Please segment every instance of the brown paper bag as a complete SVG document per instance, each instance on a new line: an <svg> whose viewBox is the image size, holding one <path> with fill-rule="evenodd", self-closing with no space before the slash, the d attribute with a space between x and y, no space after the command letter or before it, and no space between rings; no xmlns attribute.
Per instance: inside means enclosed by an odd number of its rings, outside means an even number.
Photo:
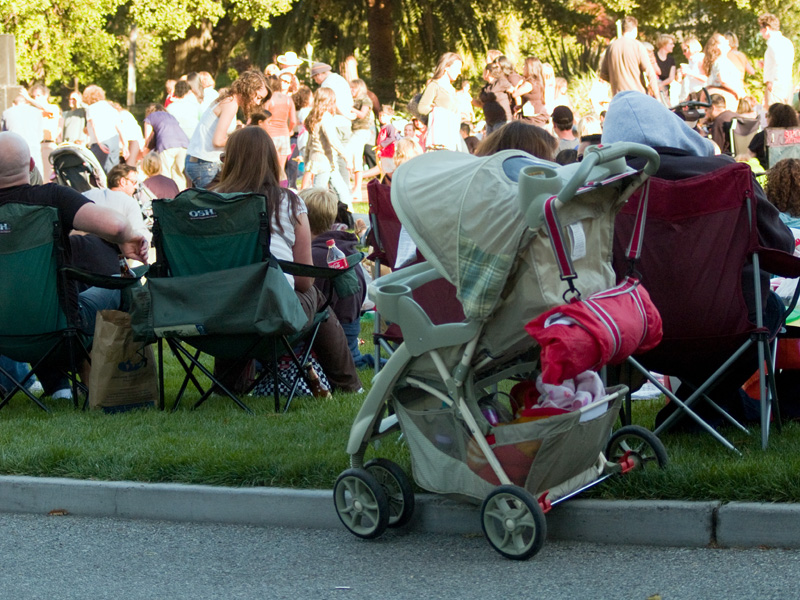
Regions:
<svg viewBox="0 0 800 600"><path fill-rule="evenodd" d="M107 411L127 410L133 408L159 405L158 379L152 346L133 341L130 314L113 310L98 311L91 355L91 371L89 377L89 403L91 408L102 408Z"/></svg>

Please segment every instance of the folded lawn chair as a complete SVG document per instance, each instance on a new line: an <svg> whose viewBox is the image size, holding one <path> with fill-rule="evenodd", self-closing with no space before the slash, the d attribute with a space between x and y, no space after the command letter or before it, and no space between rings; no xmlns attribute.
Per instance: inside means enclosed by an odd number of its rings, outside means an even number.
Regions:
<svg viewBox="0 0 800 600"><path fill-rule="evenodd" d="M760 413L762 447L767 445L772 411L777 408L774 380L772 342L781 326L764 322L764 311L768 288L762 285L762 266L767 272L795 277L800 275L800 260L779 250L760 248L758 239L756 201L750 168L743 164L732 164L701 176L675 181L651 177L642 255L632 268L624 259L639 204L647 193L640 190L616 217L614 265L619 279L632 269L639 274L663 320L663 340L655 349L628 360L678 407L656 430L656 435L671 426L682 416L688 416L728 448L735 447L697 413L703 402L709 403L711 416L719 416L746 432L744 427L715 401L715 388L735 392L755 370L759 369L761 398ZM677 377L693 391L688 398L681 399L650 374L650 370ZM755 315L749 315L747 297Z"/></svg>
<svg viewBox="0 0 800 600"><path fill-rule="evenodd" d="M220 194L200 189L188 189L174 198L153 201L155 244L157 260L147 284L133 299L133 329L139 340L159 341L159 361L163 394L163 357L161 340L165 340L184 370L185 377L173 404L176 409L189 383L193 384L201 395L194 407L201 405L214 391L219 390L246 411L253 412L223 383L231 373L221 372L215 375L200 362L200 354L205 353L232 364L254 358L262 362L274 382L282 381L290 390L283 410L288 409L304 371L320 323L328 317L327 305L309 322L293 290L284 276L284 270L292 275L331 278L341 298L357 290L358 282L353 270L362 257L360 253L348 258L350 266L347 270L321 268L277 260L269 253L270 229L265 196L258 194ZM278 369L278 359L286 353L297 368L293 381L285 381ZM213 384L205 390L195 375L197 369ZM280 410L280 385L274 385L275 410ZM251 383L246 393L258 383L258 379Z"/></svg>
<svg viewBox="0 0 800 600"><path fill-rule="evenodd" d="M373 179L367 185L370 225L367 242L374 249L369 258L375 262L373 278L380 277L381 264L395 270L398 258L402 225L391 203L391 187ZM414 291L414 299L423 306L432 323L439 324L464 321L464 314L460 303L457 299L455 287L445 280L435 280ZM399 325L392 323L382 331L380 315L376 306L375 312L376 316L373 337L375 352L375 368L377 373L380 368L380 357L382 349L391 355L393 347L403 342L403 336ZM417 257L403 266L410 266L424 260L421 254L417 251Z"/></svg>
<svg viewBox="0 0 800 600"><path fill-rule="evenodd" d="M736 117L730 121L730 142L731 154L735 157L745 153L747 151L750 142L757 132L761 130L759 117L752 118Z"/></svg>
<svg viewBox="0 0 800 600"><path fill-rule="evenodd" d="M79 378L79 367L89 356L90 338L79 331L75 280L103 287L119 289L135 284L137 280L95 275L65 264L58 212L54 207L10 203L0 206L0 270L3 274L2 296L0 300L0 354L20 362L30 363L34 369L44 366L61 369L71 382L73 402L78 405L78 390L87 391L85 385ZM0 366L0 371L12 381L12 387L0 400L0 408L6 405L19 390L43 410L48 411L47 407L27 389L33 370L20 380Z"/></svg>

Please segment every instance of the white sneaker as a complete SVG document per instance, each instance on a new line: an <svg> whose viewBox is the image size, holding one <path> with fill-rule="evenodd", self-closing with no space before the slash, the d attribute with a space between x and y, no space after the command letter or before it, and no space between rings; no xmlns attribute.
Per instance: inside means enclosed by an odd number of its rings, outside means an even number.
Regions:
<svg viewBox="0 0 800 600"><path fill-rule="evenodd" d="M40 381L36 380L28 387L29 391L34 394L39 394L44 392L43 387Z"/></svg>
<svg viewBox="0 0 800 600"><path fill-rule="evenodd" d="M51 395L51 398L55 400L65 399L68 400L73 400L72 391L70 388L64 388L59 390L58 390Z"/></svg>

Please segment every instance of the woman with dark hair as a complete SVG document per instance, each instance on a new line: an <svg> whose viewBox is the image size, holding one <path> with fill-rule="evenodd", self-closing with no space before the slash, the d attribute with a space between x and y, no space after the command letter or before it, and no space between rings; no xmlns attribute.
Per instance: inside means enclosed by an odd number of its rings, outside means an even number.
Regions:
<svg viewBox="0 0 800 600"><path fill-rule="evenodd" d="M558 144L557 139L548 132L540 127L518 120L514 120L497 129L483 139L476 148L475 156L488 156L504 150L521 150L544 160L552 161Z"/></svg>
<svg viewBox="0 0 800 600"><path fill-rule="evenodd" d="M186 179L184 171L188 143L189 141L179 122L175 116L165 110L163 105L152 103L145 109L144 134L145 138L144 147L154 150L159 156L162 173L172 179L181 191L186 188Z"/></svg>
<svg viewBox="0 0 800 600"><path fill-rule="evenodd" d="M767 127L796 127L800 126L800 121L798 118L798 114L793 107L786 104L778 103L771 104L767 111ZM755 134L748 146L748 153L750 158L756 157L764 170L769 168L766 146L766 135L763 130Z"/></svg>
<svg viewBox="0 0 800 600"><path fill-rule="evenodd" d="M535 57L527 57L523 63L523 82L517 90L522 104L518 117L527 123L541 127L545 126L549 121L549 117L545 103L544 79L541 61Z"/></svg>
<svg viewBox="0 0 800 600"><path fill-rule="evenodd" d="M245 117L272 95L267 88L265 79L259 71L251 70L245 72L214 100L204 112L188 146L185 167L186 175L194 187L207 187L220 170L221 165L220 156L229 136L236 128L236 115L241 107Z"/></svg>
<svg viewBox="0 0 800 600"><path fill-rule="evenodd" d="M504 75L502 67L495 62L485 66L483 77L487 84L482 88L478 99L483 108L487 127L487 133L490 133L512 119L511 101L509 96L513 91L513 87Z"/></svg>
<svg viewBox="0 0 800 600"><path fill-rule="evenodd" d="M212 189L220 193L255 192L265 196L271 225L270 249L275 258L312 265L311 234L305 205L295 193L279 185L280 171L277 152L269 135L259 127L247 127L231 133L225 146L225 159L218 183ZM313 345L314 351L332 387L349 392L359 391L361 386L343 329L332 310L327 320L323 322ZM286 275L310 321L327 300L314 285L313 278Z"/></svg>
<svg viewBox="0 0 800 600"><path fill-rule="evenodd" d="M426 148L457 150L461 150L460 121L460 113L455 89L453 84L460 75L463 64L463 60L460 55L452 52L447 52L441 56L432 77L428 82L417 105L420 115L429 115L428 122L428 134L426 141Z"/></svg>
<svg viewBox="0 0 800 600"><path fill-rule="evenodd" d="M796 229L800 228L800 159L794 158L786 158L777 162L767 173L767 181L764 188L768 199L780 212L780 220L789 227Z"/></svg>

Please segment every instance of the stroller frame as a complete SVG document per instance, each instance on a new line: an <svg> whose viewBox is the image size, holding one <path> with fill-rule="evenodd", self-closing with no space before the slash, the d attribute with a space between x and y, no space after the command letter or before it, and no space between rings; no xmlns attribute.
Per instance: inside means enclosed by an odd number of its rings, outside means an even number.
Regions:
<svg viewBox="0 0 800 600"><path fill-rule="evenodd" d="M480 502L483 531L493 548L509 559L528 559L540 550L547 534L544 514L557 504L614 475L654 462L663 467L667 459L662 443L650 432L637 426L626 427L610 435L627 387L608 388L604 396L579 410L538 421L493 428L479 406L494 385L515 376L530 379L538 364L533 341L514 345L500 357L481 351L487 320L466 318L463 322L434 325L422 306L414 300L413 291L444 276L435 263L423 262L373 280L368 293L388 321L399 323L408 335L373 380L373 386L354 420L347 448L352 467L341 474L334 487L334 503L342 524L359 538L375 538L388 527L400 527L412 517L414 499L411 484L401 468L385 458L364 462L368 444L401 430L411 452L415 480L427 490ZM554 165L523 169L519 182L519 197L525 220L534 231L543 227L543 203L555 194L562 206L577 195L613 182L621 189L620 204L658 168L658 156L652 149L633 144L621 144L588 151L583 164L566 172L570 176L564 183ZM495 452L526 440L538 441L540 445L529 462L511 473ZM625 156L644 156L649 161L643 174L627 168ZM475 470L466 455L485 460L488 470ZM430 429L423 433L417 424ZM442 449L449 443L455 450Z"/></svg>

